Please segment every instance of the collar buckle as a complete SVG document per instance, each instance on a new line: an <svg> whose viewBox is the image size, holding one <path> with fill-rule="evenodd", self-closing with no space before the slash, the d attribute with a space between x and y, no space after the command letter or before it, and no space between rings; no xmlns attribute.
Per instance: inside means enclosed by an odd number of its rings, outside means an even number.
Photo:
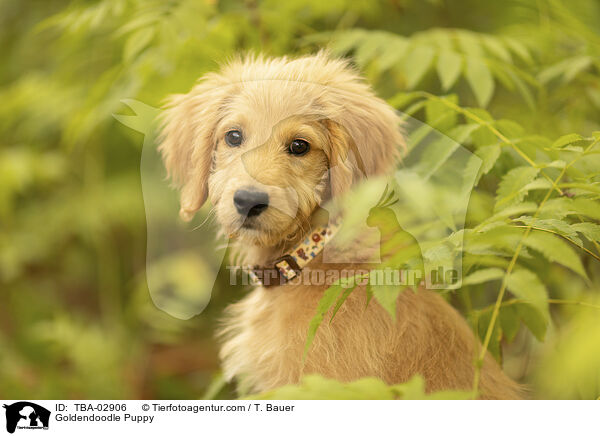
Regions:
<svg viewBox="0 0 600 436"><path fill-rule="evenodd" d="M285 278L285 281L288 281L298 276L302 269L298 264L296 260L289 254L285 254L279 258L274 261L274 266L279 272L281 277Z"/></svg>

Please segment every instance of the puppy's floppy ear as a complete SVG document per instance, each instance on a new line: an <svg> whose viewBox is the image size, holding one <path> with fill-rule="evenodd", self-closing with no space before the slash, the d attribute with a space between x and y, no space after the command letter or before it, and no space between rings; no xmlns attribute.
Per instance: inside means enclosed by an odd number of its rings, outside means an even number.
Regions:
<svg viewBox="0 0 600 436"><path fill-rule="evenodd" d="M366 171L361 157L357 150L356 145L348 131L343 126L332 120L327 119L322 121L328 132L329 137L330 151L329 156L330 170L329 179L330 177L331 195L334 197L341 195L350 189L354 181L366 177Z"/></svg>
<svg viewBox="0 0 600 436"><path fill-rule="evenodd" d="M394 109L383 100L375 96L372 91L346 63L339 60L331 62L342 66L332 83L318 100L331 122L328 127L333 140L332 149L337 149L336 162L330 161L332 168L345 161L345 172L352 171L354 179L385 173L394 169L406 147L400 118ZM345 183L351 180L347 173Z"/></svg>
<svg viewBox="0 0 600 436"><path fill-rule="evenodd" d="M381 99L372 94L371 90L363 90L363 92L357 92L354 96L346 95L345 107L335 120L345 128L356 145L356 150L364 162L364 167L367 176L385 173L395 167L406 147L401 125L401 119L394 109Z"/></svg>
<svg viewBox="0 0 600 436"><path fill-rule="evenodd" d="M215 74L209 74L187 94L177 94L170 97L161 116L161 134L159 140L160 144L159 149L169 176L180 191L180 217L185 221L190 221L206 200L208 193L208 177L212 163L212 157L216 140L214 133L215 128L220 116L220 111L224 98L224 83L220 83L219 76Z"/></svg>

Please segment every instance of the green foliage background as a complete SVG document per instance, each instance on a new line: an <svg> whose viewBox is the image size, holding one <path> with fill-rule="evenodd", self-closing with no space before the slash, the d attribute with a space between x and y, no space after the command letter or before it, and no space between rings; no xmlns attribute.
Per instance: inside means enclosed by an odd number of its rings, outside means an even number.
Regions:
<svg viewBox="0 0 600 436"><path fill-rule="evenodd" d="M170 93L187 91L196 79L233 54L251 50L272 55L312 53L322 47L350 58L389 103L456 139L484 160L468 212L465 233L463 288L446 296L469 320L483 342L514 378L529 385L534 398L597 398L600 394L600 132L600 5L596 0L428 1L398 0L357 1L109 0L90 1L0 0L0 398L234 398L234 387L221 382L213 335L215 320L225 304L241 296L243 291L218 283L206 312L190 321L174 320L153 306L145 281L145 221L140 184L139 163L143 137L114 120L113 113L129 114L121 99L134 98L156 107ZM309 376L302 385L267 394L267 398L422 398L422 383L418 378L403 386L388 387L369 379L346 385Z"/></svg>

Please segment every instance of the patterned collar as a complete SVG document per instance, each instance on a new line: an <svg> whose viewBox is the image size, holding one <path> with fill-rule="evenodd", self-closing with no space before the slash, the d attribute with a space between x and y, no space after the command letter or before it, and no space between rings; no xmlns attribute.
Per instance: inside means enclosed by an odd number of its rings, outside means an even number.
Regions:
<svg viewBox="0 0 600 436"><path fill-rule="evenodd" d="M321 252L325 246L335 235L339 227L339 223L335 222L327 226L317 226L309 233L301 243L297 244L291 252L280 257L274 261L268 266L262 266L256 265L248 269L251 281L254 285L261 285L267 287L271 286L282 285L298 276L304 267Z"/></svg>

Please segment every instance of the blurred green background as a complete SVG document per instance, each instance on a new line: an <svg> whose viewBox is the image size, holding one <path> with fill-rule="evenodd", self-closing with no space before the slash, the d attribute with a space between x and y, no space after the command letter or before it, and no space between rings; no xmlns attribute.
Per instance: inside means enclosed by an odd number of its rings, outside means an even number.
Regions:
<svg viewBox="0 0 600 436"><path fill-rule="evenodd" d="M0 398L235 398L234 385L220 385L214 327L223 306L244 294L220 280L204 313L188 321L173 319L152 305L145 279L146 225L140 179L140 156L144 137L115 120L113 114L132 114L120 100L134 98L157 108L169 93L188 91L196 79L236 53L252 51L275 55L306 54L327 46L335 54L349 56L383 98L416 117L428 121L433 106L405 108L415 89L435 95L450 94L460 107L476 107L483 122L504 118L519 123L524 132L549 138L550 143L536 141L526 152L534 160L561 135L575 135L559 146L575 147L600 128L600 4L596 1L513 0L488 2L473 0L307 0L204 0L107 0L71 1L49 0L0 0L0 323ZM535 326L491 338L510 375L531 386L533 398L597 398L600 394L600 288L598 207L600 162L592 139L589 154L569 171L573 193L589 205L582 250L576 247L588 278L575 274L550 258L543 262L530 253L525 261L543 278L551 299L552 324L534 339ZM499 181L517 163L510 151L493 160L472 201L468 219L473 227L490 216ZM473 280L468 300L458 293L451 299L468 317L495 301L500 284ZM465 266L485 264L494 253L481 252ZM506 267L505 256L498 254L497 269ZM469 147L481 146L475 137Z"/></svg>

